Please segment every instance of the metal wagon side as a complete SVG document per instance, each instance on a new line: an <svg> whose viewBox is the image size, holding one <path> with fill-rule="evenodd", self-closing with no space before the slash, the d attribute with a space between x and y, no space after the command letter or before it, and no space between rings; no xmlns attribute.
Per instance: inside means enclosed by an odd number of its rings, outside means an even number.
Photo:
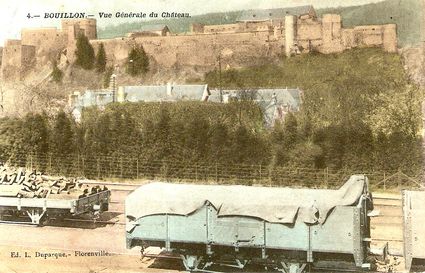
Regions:
<svg viewBox="0 0 425 273"><path fill-rule="evenodd" d="M403 226L404 248L405 265L407 270L411 271L411 268L421 264L424 269L425 259L425 191L410 191L404 190L402 194L403 198Z"/></svg>
<svg viewBox="0 0 425 273"><path fill-rule="evenodd" d="M184 215L180 215L171 211L162 214L160 209L157 213L134 219L127 213L129 221L127 225L127 248L141 245L142 249L149 246L157 246L162 247L168 252L176 253L180 255L187 270L196 271L201 271L215 262L242 269L249 263L256 263L285 272L303 273L307 266L313 266L317 268L332 268L344 266L348 268L370 268L366 261L370 240L370 230L368 214L372 201L368 192L366 178L360 176L355 179L363 179L364 187L353 203L346 205L341 204L332 208L321 222L306 223L301 216L302 212L296 209L295 220L284 223L271 222L256 216L255 208L248 216L242 213L225 215L220 215L222 208L217 207L217 203L207 201L194 212ZM282 218L286 217L295 210L286 210L284 206L282 211L272 211L271 214L283 214ZM133 202L126 203L126 210ZM318 190L311 190L311 195L315 194ZM141 201L145 206L149 206L148 202ZM260 187L257 194L261 194Z"/></svg>

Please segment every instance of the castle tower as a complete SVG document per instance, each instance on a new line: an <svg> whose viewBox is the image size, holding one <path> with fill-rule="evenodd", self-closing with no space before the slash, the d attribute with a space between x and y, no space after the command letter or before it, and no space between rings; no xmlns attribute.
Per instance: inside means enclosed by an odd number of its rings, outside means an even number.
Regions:
<svg viewBox="0 0 425 273"><path fill-rule="evenodd" d="M383 47L386 52L395 53L397 52L397 34L396 25L394 24L388 24L383 26Z"/></svg>
<svg viewBox="0 0 425 273"><path fill-rule="evenodd" d="M325 14L322 18L322 31L323 47L322 49L323 53L338 53L344 50L342 42L342 20L340 15L336 14Z"/></svg>
<svg viewBox="0 0 425 273"><path fill-rule="evenodd" d="M289 15L285 16L285 53L287 57L290 57L294 46L295 46L296 30L297 17L292 15Z"/></svg>
<svg viewBox="0 0 425 273"><path fill-rule="evenodd" d="M97 34L96 19L72 19L68 20L62 20L61 24L62 26L62 31L66 33L67 37L67 59L72 63L75 59L76 41L79 34L82 33L90 40L97 39Z"/></svg>
<svg viewBox="0 0 425 273"><path fill-rule="evenodd" d="M35 54L36 54L36 50L35 46L27 45L22 45L21 40L6 40L4 49L3 47L1 69L2 79L9 80L22 80L29 72L35 65L36 61Z"/></svg>
<svg viewBox="0 0 425 273"><path fill-rule="evenodd" d="M81 19L83 20L79 20L79 25L81 29L83 29L85 36L88 37L89 40L96 39L97 39L97 32L96 19Z"/></svg>
<svg viewBox="0 0 425 273"><path fill-rule="evenodd" d="M68 31L70 26L77 27L81 30L81 31L89 40L96 39L97 39L97 30L96 19L69 19L67 20L62 20L61 22L62 30L64 31Z"/></svg>

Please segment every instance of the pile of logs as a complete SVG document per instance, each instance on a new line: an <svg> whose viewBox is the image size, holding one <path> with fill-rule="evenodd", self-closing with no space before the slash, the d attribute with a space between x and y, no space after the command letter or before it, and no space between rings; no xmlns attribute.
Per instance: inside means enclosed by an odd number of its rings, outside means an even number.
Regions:
<svg viewBox="0 0 425 273"><path fill-rule="evenodd" d="M16 168L0 166L0 196L32 198L47 198L49 195L68 194L78 195L78 197L82 197L87 196L93 193L101 191L99 186L94 187L84 186L75 179L60 177L52 177L44 175L36 171L26 171L22 168Z"/></svg>

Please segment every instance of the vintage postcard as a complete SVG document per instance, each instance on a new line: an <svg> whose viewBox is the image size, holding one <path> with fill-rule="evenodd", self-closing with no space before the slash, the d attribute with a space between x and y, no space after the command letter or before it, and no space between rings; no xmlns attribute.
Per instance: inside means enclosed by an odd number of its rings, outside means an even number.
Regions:
<svg viewBox="0 0 425 273"><path fill-rule="evenodd" d="M0 0L0 273L33 273L226 272L425 272L425 126L425 30L425 0L128 0L45 0L23 1Z"/></svg>

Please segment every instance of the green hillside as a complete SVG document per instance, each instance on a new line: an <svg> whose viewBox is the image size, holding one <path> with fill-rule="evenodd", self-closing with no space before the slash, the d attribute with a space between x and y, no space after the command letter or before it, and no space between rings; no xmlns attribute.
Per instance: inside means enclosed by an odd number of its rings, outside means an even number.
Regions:
<svg viewBox="0 0 425 273"><path fill-rule="evenodd" d="M316 9L320 17L322 14L331 12L341 14L343 18L343 24L347 27L360 25L394 23L398 25L399 41L400 46L415 44L421 41L420 32L421 27L422 9L420 0L387 0L387 1L359 6L327 9ZM163 20L154 20L146 22L135 22L109 26L99 29L99 38L106 38L120 37L131 31L138 30L143 25L164 24L168 25L171 31L175 33L181 33L189 31L191 24L195 22L206 24L221 24L234 23L242 12L240 11L223 13L213 13L195 16L188 18Z"/></svg>
<svg viewBox="0 0 425 273"><path fill-rule="evenodd" d="M369 49L355 49L339 54L308 54L290 58L283 58L278 65L270 64L222 71L221 78L219 71L211 71L205 75L205 81L212 88L237 89L248 90L261 87L266 88L297 87L304 90L303 109L298 114L298 126L303 127L309 132L313 132L314 143L321 147L327 166L335 167L366 166L376 168L394 168L420 165L421 159L420 139L418 133L421 127L421 115L420 108L422 97L420 90L410 82L403 68L401 55L386 53L379 49L371 48ZM380 155L375 163L371 163L375 153ZM377 144L375 152L373 146Z"/></svg>

